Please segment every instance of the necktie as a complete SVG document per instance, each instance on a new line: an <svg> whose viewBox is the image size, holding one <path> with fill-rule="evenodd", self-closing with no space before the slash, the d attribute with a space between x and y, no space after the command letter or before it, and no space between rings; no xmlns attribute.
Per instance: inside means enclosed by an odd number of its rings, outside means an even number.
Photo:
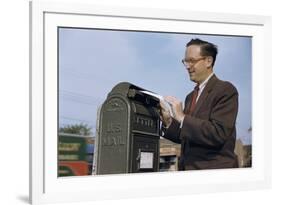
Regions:
<svg viewBox="0 0 281 205"><path fill-rule="evenodd" d="M193 92L192 99L191 103L189 107L189 112L188 113L190 114L194 111L196 103L196 100L198 95L199 89L199 85L195 85L197 86L195 87Z"/></svg>

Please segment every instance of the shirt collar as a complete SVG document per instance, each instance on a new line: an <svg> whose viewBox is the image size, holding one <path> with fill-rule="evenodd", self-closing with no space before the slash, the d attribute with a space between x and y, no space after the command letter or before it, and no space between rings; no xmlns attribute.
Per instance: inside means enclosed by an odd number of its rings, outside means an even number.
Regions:
<svg viewBox="0 0 281 205"><path fill-rule="evenodd" d="M215 74L212 72L205 80L204 82L199 85L199 90L201 90L202 91L211 77Z"/></svg>

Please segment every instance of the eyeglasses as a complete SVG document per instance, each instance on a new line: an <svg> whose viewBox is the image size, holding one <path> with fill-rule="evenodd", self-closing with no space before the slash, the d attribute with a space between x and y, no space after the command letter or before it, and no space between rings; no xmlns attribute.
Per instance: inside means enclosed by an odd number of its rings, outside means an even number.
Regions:
<svg viewBox="0 0 281 205"><path fill-rule="evenodd" d="M202 58L192 59L182 59L182 63L185 65L183 66L194 65L200 61L206 58L207 57L200 57Z"/></svg>

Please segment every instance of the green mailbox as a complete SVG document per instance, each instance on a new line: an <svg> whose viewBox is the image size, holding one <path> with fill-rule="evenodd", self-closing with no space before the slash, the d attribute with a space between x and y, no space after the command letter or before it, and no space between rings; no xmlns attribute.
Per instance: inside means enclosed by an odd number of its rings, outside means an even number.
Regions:
<svg viewBox="0 0 281 205"><path fill-rule="evenodd" d="M146 90L126 82L123 82L116 85L108 95L106 100L102 105L99 114L96 146L97 150L96 161L96 174L111 174L126 173L149 172L156 172L159 168L159 141L160 135L159 100L153 96L142 93Z"/></svg>

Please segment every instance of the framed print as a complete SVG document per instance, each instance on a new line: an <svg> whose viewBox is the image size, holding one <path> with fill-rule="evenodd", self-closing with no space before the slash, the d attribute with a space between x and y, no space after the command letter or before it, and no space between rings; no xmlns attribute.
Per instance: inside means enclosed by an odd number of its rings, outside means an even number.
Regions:
<svg viewBox="0 0 281 205"><path fill-rule="evenodd" d="M271 127L270 123L271 113L270 92L271 55L269 51L271 47L271 17L246 15L152 9L142 9L53 2L38 1L30 3L30 18L31 22L30 35L30 89L31 95L30 134L30 199L33 204L137 197L245 190L271 187ZM186 93L192 91L194 85L188 82L184 65L208 60L204 58L193 59L185 58L186 42L201 39L215 44L218 48L218 55L214 71L215 75L234 84L239 93L239 106L236 124L237 131L235 149L240 168L231 168L227 166L221 168L176 171L181 159L180 147L169 143L162 138L162 119L159 115L159 105L162 95L175 95L184 103ZM174 151L174 155L166 154Z"/></svg>

